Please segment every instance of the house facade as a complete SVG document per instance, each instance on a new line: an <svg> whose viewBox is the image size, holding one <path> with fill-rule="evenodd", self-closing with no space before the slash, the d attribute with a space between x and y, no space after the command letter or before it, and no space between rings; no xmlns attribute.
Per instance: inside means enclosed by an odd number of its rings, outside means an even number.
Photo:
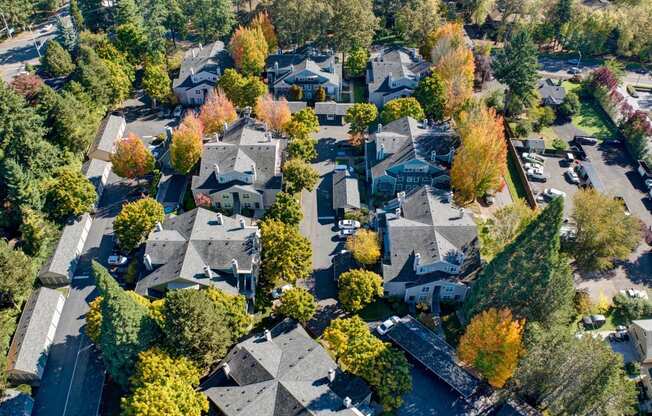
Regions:
<svg viewBox="0 0 652 416"><path fill-rule="evenodd" d="M183 59L178 77L173 80L173 91L180 104L187 106L198 106L204 103L207 96L214 88L225 69L233 67L233 62L231 57L223 42L216 41L205 46L200 45L189 50L185 54Z"/></svg>
<svg viewBox="0 0 652 416"><path fill-rule="evenodd" d="M469 213L452 205L451 193L428 186L422 187L399 193L397 198L387 203L380 215L378 226L385 250L382 262L382 272L384 283L385 296L402 298L406 303L432 303L433 293L438 292L441 300L448 301L463 301L469 288L462 280L480 266L479 245L475 223ZM440 286L440 290L434 291L436 286Z"/></svg>
<svg viewBox="0 0 652 416"><path fill-rule="evenodd" d="M370 406L371 390L363 380L339 369L336 363L322 346L310 337L303 327L293 320L286 319L271 329L236 344L222 361L217 371L200 388L209 400L213 413L224 416L291 415L373 416L374 412Z"/></svg>
<svg viewBox="0 0 652 416"><path fill-rule="evenodd" d="M405 117L394 121L385 126L379 125L376 131L365 145L365 155L367 175L367 180L371 183L372 193L386 197L390 197L399 192L406 191L426 185L441 188L448 188L450 184L450 178L448 168L452 162L457 137L449 123L430 124L426 121L418 121L410 117Z"/></svg>
<svg viewBox="0 0 652 416"><path fill-rule="evenodd" d="M212 139L204 144L199 175L192 177L192 192L198 206L209 206L239 214L242 210L253 211L255 216L260 215L273 204L276 194L281 190L282 182L281 165L285 142L273 137L263 124L250 117L243 117L227 128L220 137Z"/></svg>
<svg viewBox="0 0 652 416"><path fill-rule="evenodd" d="M169 217L149 234L143 260L147 274L137 282L135 291L142 295L159 299L170 289L198 289L211 286L233 295L241 294L246 297L252 307L255 296L260 258L260 245L258 228L252 225L243 217L231 217L202 208L197 208L174 217Z"/></svg>
<svg viewBox="0 0 652 416"><path fill-rule="evenodd" d="M411 96L416 88L420 79L429 73L430 64L419 55L417 49L398 46L388 46L375 51L371 55L365 76L368 89L369 102L373 103L380 109L388 102L394 99Z"/></svg>
<svg viewBox="0 0 652 416"><path fill-rule="evenodd" d="M351 103L339 103L332 101L327 101L325 102L316 102L314 110L321 125L339 125L341 126L345 124L345 118L347 111L355 104Z"/></svg>
<svg viewBox="0 0 652 416"><path fill-rule="evenodd" d="M294 86L301 88L304 101L314 101L320 87L324 89L328 98L335 101L341 101L342 85L342 55L317 51L312 48L305 48L295 53L270 55L266 62L265 76L271 93L277 98L282 96L290 99L290 88Z"/></svg>

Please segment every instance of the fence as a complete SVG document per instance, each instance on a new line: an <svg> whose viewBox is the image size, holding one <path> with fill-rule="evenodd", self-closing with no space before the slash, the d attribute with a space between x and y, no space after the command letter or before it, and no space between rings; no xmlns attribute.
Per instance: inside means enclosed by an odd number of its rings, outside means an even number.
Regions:
<svg viewBox="0 0 652 416"><path fill-rule="evenodd" d="M511 139L513 137L513 133L507 122L504 122L505 128L508 153L508 157L511 158L518 174L518 178L521 182L525 191L526 200L532 209L537 209L537 203L533 192L527 179L527 177L519 158L518 153Z"/></svg>

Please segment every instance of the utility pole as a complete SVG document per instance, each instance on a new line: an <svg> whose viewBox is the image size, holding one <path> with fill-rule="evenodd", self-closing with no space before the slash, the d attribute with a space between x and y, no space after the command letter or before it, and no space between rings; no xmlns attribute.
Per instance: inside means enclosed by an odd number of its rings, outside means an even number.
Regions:
<svg viewBox="0 0 652 416"><path fill-rule="evenodd" d="M3 12L0 12L0 17L1 15L5 28L5 29L9 37L9 38L13 38L12 33L12 32L8 26L5 16Z"/></svg>
<svg viewBox="0 0 652 416"><path fill-rule="evenodd" d="M31 35L33 43L39 57L40 58L42 57L39 46L37 43L36 39L31 28L31 25L28 25L27 27Z"/></svg>

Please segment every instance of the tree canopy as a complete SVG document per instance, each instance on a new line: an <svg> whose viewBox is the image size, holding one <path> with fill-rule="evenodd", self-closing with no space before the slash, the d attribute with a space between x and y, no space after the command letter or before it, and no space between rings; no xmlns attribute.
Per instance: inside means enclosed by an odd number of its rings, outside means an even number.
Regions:
<svg viewBox="0 0 652 416"><path fill-rule="evenodd" d="M435 73L420 80L414 93L414 96L421 105L426 115L430 118L437 121L443 120L446 100L445 91L445 87L439 75Z"/></svg>
<svg viewBox="0 0 652 416"><path fill-rule="evenodd" d="M48 187L47 192L46 204L51 215L58 220L64 220L72 215L77 216L87 212L93 207L97 200L97 194L95 188L89 180L81 173L79 169L73 166L59 169L56 173L54 178Z"/></svg>
<svg viewBox="0 0 652 416"><path fill-rule="evenodd" d="M253 27L247 28L240 26L233 34L229 47L230 51L235 63L235 67L244 75L258 75L265 69L265 62L269 53L267 43L263 32L260 27Z"/></svg>
<svg viewBox="0 0 652 416"><path fill-rule="evenodd" d="M142 177L153 170L155 161L151 151L146 147L139 137L130 132L127 137L118 141L116 144L114 153L111 155L112 169L119 176L125 178L131 178Z"/></svg>
<svg viewBox="0 0 652 416"><path fill-rule="evenodd" d="M42 63L47 73L54 77L69 76L75 69L75 65L72 60L70 53L63 48L56 40L49 40L46 45L46 50L42 59Z"/></svg>
<svg viewBox="0 0 652 416"><path fill-rule="evenodd" d="M221 90L213 90L209 95L200 110L199 119L203 127L204 134L208 135L216 133L223 133L225 127L237 119L237 114L233 104Z"/></svg>
<svg viewBox="0 0 652 416"><path fill-rule="evenodd" d="M116 217L114 224L114 230L120 246L127 251L131 251L140 245L154 228L157 222L162 222L164 219L164 213L163 206L154 199L148 197L136 201L124 204L120 212Z"/></svg>
<svg viewBox="0 0 652 416"><path fill-rule="evenodd" d="M319 179L319 174L310 164L300 159L291 159L283 165L284 182L286 192L293 194L300 192L305 189L310 192L314 189Z"/></svg>
<svg viewBox="0 0 652 416"><path fill-rule="evenodd" d="M285 291L281 297L278 311L281 315L292 318L304 324L310 320L314 316L316 309L316 303L313 295L304 288L298 287L293 287L292 289Z"/></svg>
<svg viewBox="0 0 652 416"><path fill-rule="evenodd" d="M347 250L351 251L353 258L359 263L366 265L372 265L378 262L380 258L381 252L380 242L378 233L371 230L363 229L358 229L354 235L348 237L345 246Z"/></svg>
<svg viewBox="0 0 652 416"><path fill-rule="evenodd" d="M227 96L238 108L253 107L257 104L259 98L267 93L267 87L259 77L255 76L250 76L244 77L234 70L229 68L224 71L224 73L218 82L218 86L222 89Z"/></svg>
<svg viewBox="0 0 652 416"><path fill-rule="evenodd" d="M189 173L201 157L203 149L202 137L203 135L203 127L201 121L192 113L187 115L179 127L173 131L172 142L170 149L170 161L172 166L179 172L183 174Z"/></svg>
<svg viewBox="0 0 652 416"><path fill-rule="evenodd" d="M271 94L267 94L258 98L255 108L256 117L260 120L266 123L269 128L273 131L280 133L291 120L292 117L287 100L282 97L278 100L275 100Z"/></svg>
<svg viewBox="0 0 652 416"><path fill-rule="evenodd" d="M295 283L297 279L302 279L308 277L312 271L312 248L310 242L300 234L297 228L273 219L267 219L260 224L262 251L262 273L268 287L274 286L281 282Z"/></svg>
<svg viewBox="0 0 652 416"><path fill-rule="evenodd" d="M379 297L383 295L383 280L381 276L374 272L362 269L354 269L341 274L338 279L339 291L338 297L344 309L350 312L356 312L362 309Z"/></svg>
<svg viewBox="0 0 652 416"><path fill-rule="evenodd" d="M425 118L425 113L416 98L412 97L407 97L405 98L400 98L394 99L386 103L381 112L380 118L383 124L388 124L393 121L408 116L420 121Z"/></svg>
<svg viewBox="0 0 652 416"><path fill-rule="evenodd" d="M10 247L4 239L0 239L0 275L2 275L2 279L0 279L0 306L11 305L18 308L27 298L34 283L34 279L36 271L34 262L25 254L21 250Z"/></svg>
<svg viewBox="0 0 652 416"><path fill-rule="evenodd" d="M282 222L287 225L298 226L304 216L301 208L300 201L292 195L281 191L276 194L275 201L266 213L266 218L277 220Z"/></svg>

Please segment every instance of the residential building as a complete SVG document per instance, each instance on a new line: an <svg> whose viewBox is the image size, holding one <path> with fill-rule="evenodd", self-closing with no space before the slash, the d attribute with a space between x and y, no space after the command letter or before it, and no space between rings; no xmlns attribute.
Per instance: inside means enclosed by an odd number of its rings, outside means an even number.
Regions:
<svg viewBox="0 0 652 416"><path fill-rule="evenodd" d="M430 64L420 56L416 48L410 48L399 46L387 46L375 51L371 55L366 74L369 102L374 103L380 110L388 101L398 98L411 96L416 88L419 80L429 73Z"/></svg>
<svg viewBox="0 0 652 416"><path fill-rule="evenodd" d="M200 44L196 47L192 48L185 53L181 66L178 77L174 79L172 87L175 95L180 103L185 106L197 106L203 104L208 94L213 90L224 70L233 67L233 61L223 42L219 41L214 42L204 46Z"/></svg>
<svg viewBox="0 0 652 416"><path fill-rule="evenodd" d="M42 287L34 291L25 305L7 356L7 373L11 381L18 384L27 384L38 385L43 375L47 359L49 347L51 346L65 301L63 294L57 290Z"/></svg>
<svg viewBox="0 0 652 416"><path fill-rule="evenodd" d="M345 121L344 119L347 112L354 104L352 103L337 103L333 101L328 101L324 102L315 102L315 112L321 125L344 125Z"/></svg>
<svg viewBox="0 0 652 416"><path fill-rule="evenodd" d="M143 262L148 273L137 282L135 292L145 296L159 298L163 296L168 289L196 289L212 286L234 295L241 294L245 296L252 307L255 296L260 258L260 245L258 227L250 225L244 217L231 217L202 208L197 208L177 216L169 217L162 223L157 224L155 229L148 235Z"/></svg>
<svg viewBox="0 0 652 416"><path fill-rule="evenodd" d="M553 106L557 106L562 104L566 96L566 92L560 81L550 79L546 78L547 79L540 79L537 84L537 91L540 97L541 101L543 105Z"/></svg>
<svg viewBox="0 0 652 416"><path fill-rule="evenodd" d="M48 260L44 263L39 272L38 277L43 284L49 286L61 286L69 284L72 280L79 257L83 250L85 242L91 227L92 219L89 214L84 214L78 218L72 219L64 226L59 240L54 251Z"/></svg>
<svg viewBox="0 0 652 416"><path fill-rule="evenodd" d="M110 159L115 149L115 144L119 139L123 138L126 126L126 122L124 117L120 115L109 114L102 122L88 153L88 159L99 159L110 163Z"/></svg>
<svg viewBox="0 0 652 416"><path fill-rule="evenodd" d="M34 403L34 399L29 394L13 389L6 389L2 394L2 398L0 398L0 416L31 416L33 411Z"/></svg>
<svg viewBox="0 0 652 416"><path fill-rule="evenodd" d="M263 124L250 117L243 117L227 128L221 136L210 140L204 144L199 175L192 177L192 191L198 206L211 205L216 208L240 214L242 209L254 211L254 216L259 216L273 204L276 195L281 189L282 182L281 163L286 141L274 137Z"/></svg>
<svg viewBox="0 0 652 416"><path fill-rule="evenodd" d="M404 117L390 123L386 126L378 125L377 130L365 145L365 155L367 174L367 178L371 183L372 193L386 197L390 197L401 191L407 191L425 185L429 185L441 188L448 188L450 184L450 178L447 167L452 163L457 137L449 123L442 123L432 124L425 121L418 121L410 117Z"/></svg>
<svg viewBox="0 0 652 416"><path fill-rule="evenodd" d="M350 172L347 166L342 167L344 168L334 170L332 177L332 194L333 208L339 218L343 217L345 213L361 209L358 181Z"/></svg>
<svg viewBox="0 0 652 416"><path fill-rule="evenodd" d="M652 363L652 319L647 319L643 320L634 320L629 327L630 338L638 355L639 361L643 364L648 364Z"/></svg>
<svg viewBox="0 0 652 416"><path fill-rule="evenodd" d="M311 101L315 99L317 90L321 87L325 90L327 97L336 101L340 101L343 84L342 73L342 60L341 55L328 52L320 52L310 46L293 53L271 55L267 58L265 72L268 86L275 97L288 97L291 87L296 85L302 89L304 101Z"/></svg>
<svg viewBox="0 0 652 416"><path fill-rule="evenodd" d="M98 203L101 198L105 186L108 180L112 167L112 163L99 159L91 159L85 163L82 169L83 172L86 177L94 186L98 195Z"/></svg>
<svg viewBox="0 0 652 416"><path fill-rule="evenodd" d="M402 298L406 303L432 303L436 286L441 286L439 300L463 301L469 287L462 281L480 266L479 246L476 225L469 213L452 205L452 194L429 186L423 186L406 193L402 192L385 206L384 211L379 213L380 220L378 226L383 241L384 251L381 269L384 282L385 296Z"/></svg>
<svg viewBox="0 0 652 416"><path fill-rule="evenodd" d="M271 329L237 344L221 362L219 368L202 386L202 391L208 398L213 409L217 409L217 414L225 416L250 416L254 415L295 416L303 415L326 416L365 416L374 414L368 405L372 394L366 383L359 378L340 370L335 362L322 346L310 337L301 325L291 319L286 319Z"/></svg>

